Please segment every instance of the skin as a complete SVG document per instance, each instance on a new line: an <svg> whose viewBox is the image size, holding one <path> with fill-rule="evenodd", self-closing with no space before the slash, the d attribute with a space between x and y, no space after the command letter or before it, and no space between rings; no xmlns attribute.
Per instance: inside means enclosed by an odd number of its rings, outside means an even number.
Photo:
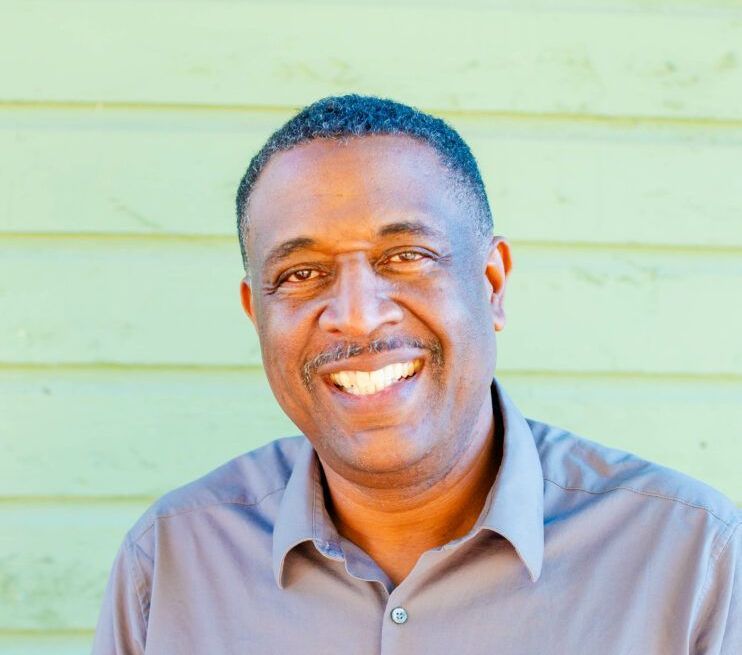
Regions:
<svg viewBox="0 0 742 655"><path fill-rule="evenodd" d="M498 471L502 437L493 417L490 389L496 358L495 332L505 327L503 299L511 262L509 245L503 237L483 238L475 228L473 201L458 190L433 148L404 135L354 137L344 142L318 139L275 155L262 172L250 197L247 248L252 274L240 282L242 305L258 331L266 375L279 404L315 447L325 475L328 510L340 534L364 549L397 585L406 577L422 553L468 533L477 519ZM328 378L328 369L369 370L420 357L424 366L411 380L397 384L385 398L359 399L337 389ZM313 240L276 262L267 258L271 250L285 241L302 237ZM415 224L419 228L380 235L380 229L396 223Z"/></svg>

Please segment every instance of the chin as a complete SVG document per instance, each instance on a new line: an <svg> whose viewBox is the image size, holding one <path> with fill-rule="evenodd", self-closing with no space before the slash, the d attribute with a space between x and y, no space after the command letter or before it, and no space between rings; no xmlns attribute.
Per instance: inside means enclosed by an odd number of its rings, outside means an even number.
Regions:
<svg viewBox="0 0 742 655"><path fill-rule="evenodd" d="M431 444L426 442L422 435L400 434L400 430L381 429L348 435L337 435L337 440L325 440L321 447L326 456L322 458L340 474L347 478L359 476L376 475L383 477L394 476L407 478L415 474L420 465L429 455L432 449Z"/></svg>

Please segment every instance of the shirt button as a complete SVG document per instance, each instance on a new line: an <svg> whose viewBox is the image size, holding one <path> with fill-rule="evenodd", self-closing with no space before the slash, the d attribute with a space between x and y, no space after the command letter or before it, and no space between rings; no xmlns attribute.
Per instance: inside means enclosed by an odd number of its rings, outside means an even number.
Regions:
<svg viewBox="0 0 742 655"><path fill-rule="evenodd" d="M408 614L406 610L402 607L397 607L392 609L390 613L392 620L397 624L404 624L408 618Z"/></svg>

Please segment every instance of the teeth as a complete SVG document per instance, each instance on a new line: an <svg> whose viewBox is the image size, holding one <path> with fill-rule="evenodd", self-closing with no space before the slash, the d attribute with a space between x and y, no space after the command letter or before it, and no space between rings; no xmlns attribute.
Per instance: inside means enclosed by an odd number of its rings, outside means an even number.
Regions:
<svg viewBox="0 0 742 655"><path fill-rule="evenodd" d="M397 382L404 377L410 377L422 367L422 361L418 359L407 362L395 363L371 372L350 370L337 372L330 375L331 380L345 390L355 395L366 395L375 393Z"/></svg>
<svg viewBox="0 0 742 655"><path fill-rule="evenodd" d="M385 369L381 369L372 372L369 374L370 380L370 385L375 386L377 391L385 387Z"/></svg>

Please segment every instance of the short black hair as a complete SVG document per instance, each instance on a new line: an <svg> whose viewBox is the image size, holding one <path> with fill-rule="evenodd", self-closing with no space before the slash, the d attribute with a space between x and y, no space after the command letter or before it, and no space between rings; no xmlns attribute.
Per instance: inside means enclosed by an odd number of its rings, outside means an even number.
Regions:
<svg viewBox="0 0 742 655"><path fill-rule="evenodd" d="M319 138L343 140L352 137L375 135L405 135L419 140L433 147L457 183L472 195L476 202L476 228L485 239L491 236L493 228L492 216L484 185L475 157L458 132L443 120L396 101L377 97L350 94L323 98L306 107L273 133L251 161L239 185L236 198L237 226L244 267L248 270L247 249L246 242L248 223L246 211L250 195L260 174L272 156L278 152L288 150L300 144Z"/></svg>

